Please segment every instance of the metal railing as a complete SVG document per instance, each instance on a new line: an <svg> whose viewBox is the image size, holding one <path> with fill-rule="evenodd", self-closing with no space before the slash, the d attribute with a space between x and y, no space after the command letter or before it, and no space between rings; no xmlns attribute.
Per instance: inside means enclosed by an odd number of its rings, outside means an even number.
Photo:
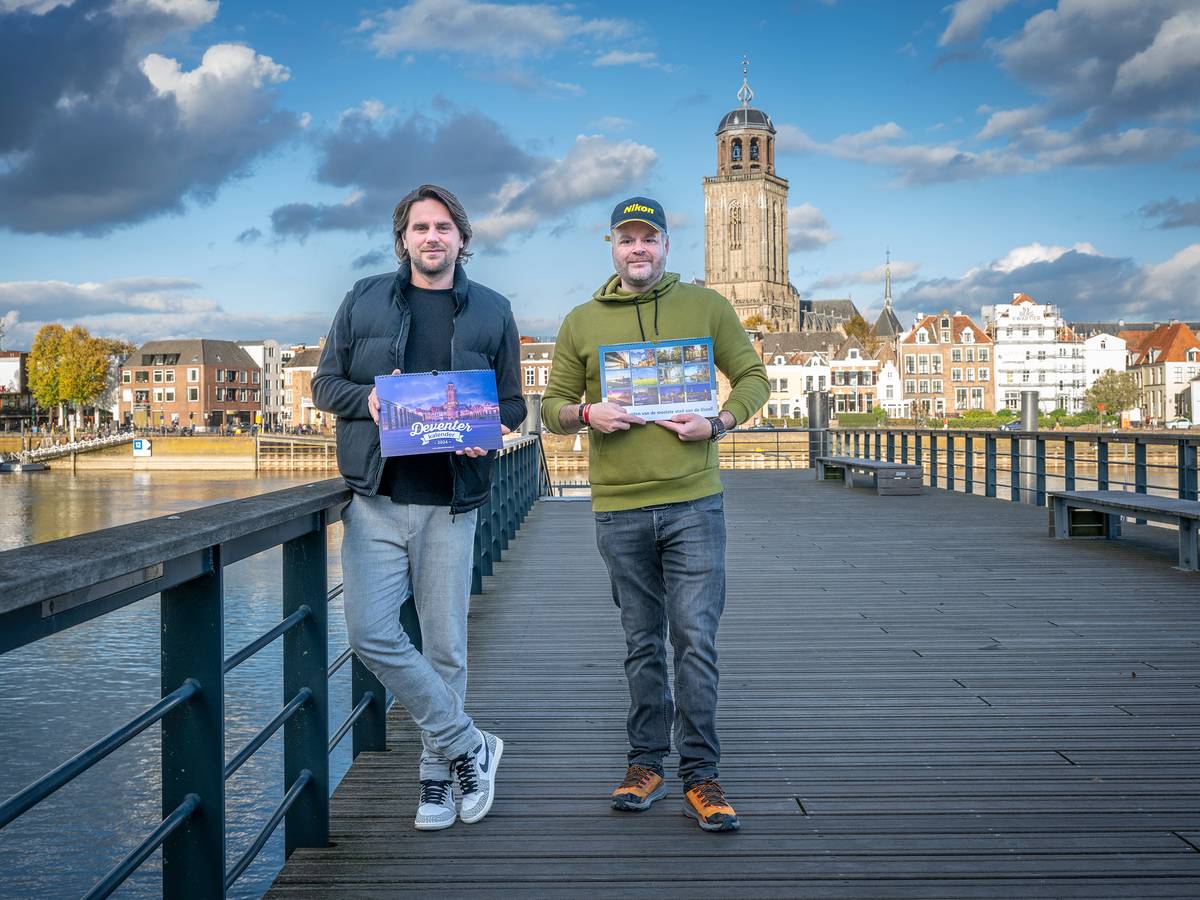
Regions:
<svg viewBox="0 0 1200 900"><path fill-rule="evenodd" d="M1200 436L1153 433L1022 431L1004 432L962 429L854 429L830 429L832 453L923 465L926 481L930 486L1045 506L1047 490L1127 490L1183 499L1197 500L1197 458Z"/></svg>
<svg viewBox="0 0 1200 900"><path fill-rule="evenodd" d="M339 478L0 553L0 654L97 618L159 593L161 700L0 805L1 829L156 723L161 723L161 823L89 890L88 897L108 897L161 846L165 898L222 898L282 822L286 856L299 847L329 844L329 755L352 730L353 753L386 749L386 698L384 688L348 648L328 665L328 603L341 592L341 585L327 591L326 527L338 521L352 494ZM546 489L539 438L516 439L497 454L491 494L479 513L475 539L473 592L478 593L538 496ZM282 621L228 658L223 658L224 570L232 563L282 544ZM226 871L226 781L281 728L284 734L284 795L241 857ZM225 761L224 675L282 637L284 704L275 717L229 760ZM330 738L328 715L329 678L353 658L351 712ZM419 627L411 601L403 606L401 620L420 648Z"/></svg>
<svg viewBox="0 0 1200 900"><path fill-rule="evenodd" d="M118 433L96 438L92 438L56 445L51 445L19 451L11 454L13 461L24 463L38 462L61 457L72 453L85 452L128 443L134 440L134 435L126 433Z"/></svg>

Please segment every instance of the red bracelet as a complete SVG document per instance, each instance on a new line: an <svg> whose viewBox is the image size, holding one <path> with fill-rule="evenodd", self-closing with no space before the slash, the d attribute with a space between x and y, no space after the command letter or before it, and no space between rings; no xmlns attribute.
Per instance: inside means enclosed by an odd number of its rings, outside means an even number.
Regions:
<svg viewBox="0 0 1200 900"><path fill-rule="evenodd" d="M590 427L590 403L582 405L582 420L585 426Z"/></svg>

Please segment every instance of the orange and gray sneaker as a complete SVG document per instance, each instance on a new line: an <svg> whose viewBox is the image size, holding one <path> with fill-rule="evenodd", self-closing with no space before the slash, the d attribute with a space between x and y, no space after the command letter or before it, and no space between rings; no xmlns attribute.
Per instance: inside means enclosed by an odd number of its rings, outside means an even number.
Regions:
<svg viewBox="0 0 1200 900"><path fill-rule="evenodd" d="M654 801L666 795L667 790L662 773L648 767L634 764L629 766L624 780L611 794L612 806L616 810L641 811L648 809Z"/></svg>
<svg viewBox="0 0 1200 900"><path fill-rule="evenodd" d="M683 809L684 814L696 819L703 830L716 832L737 830L741 826L735 811L725 798L723 790L715 778L694 783L685 790Z"/></svg>

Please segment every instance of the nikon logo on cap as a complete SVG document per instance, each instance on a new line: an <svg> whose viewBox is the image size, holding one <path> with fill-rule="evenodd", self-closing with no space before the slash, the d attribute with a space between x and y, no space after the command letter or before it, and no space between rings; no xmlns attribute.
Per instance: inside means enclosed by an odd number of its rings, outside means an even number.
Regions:
<svg viewBox="0 0 1200 900"><path fill-rule="evenodd" d="M625 200L615 206L610 221L610 230L628 222L637 221L643 222L661 232L666 233L667 229L665 215L660 204L651 198L643 197L633 197Z"/></svg>

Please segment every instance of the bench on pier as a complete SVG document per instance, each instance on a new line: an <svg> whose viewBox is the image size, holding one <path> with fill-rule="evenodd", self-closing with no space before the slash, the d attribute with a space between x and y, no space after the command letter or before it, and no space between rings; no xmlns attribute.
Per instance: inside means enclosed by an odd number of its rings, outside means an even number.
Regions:
<svg viewBox="0 0 1200 900"><path fill-rule="evenodd" d="M871 475L874 486L878 495L914 495L922 493L923 479L923 469L921 465L901 463L864 458L836 456L820 456L816 458L818 480L832 480L843 479L847 488L853 487L853 474L859 472Z"/></svg>
<svg viewBox="0 0 1200 900"><path fill-rule="evenodd" d="M1200 502L1144 494L1135 492L1106 490L1102 491L1062 491L1049 493L1050 535L1058 540L1079 537L1103 538L1111 540L1120 537L1122 516L1176 525L1179 530L1179 570L1199 571L1198 537L1200 530Z"/></svg>

